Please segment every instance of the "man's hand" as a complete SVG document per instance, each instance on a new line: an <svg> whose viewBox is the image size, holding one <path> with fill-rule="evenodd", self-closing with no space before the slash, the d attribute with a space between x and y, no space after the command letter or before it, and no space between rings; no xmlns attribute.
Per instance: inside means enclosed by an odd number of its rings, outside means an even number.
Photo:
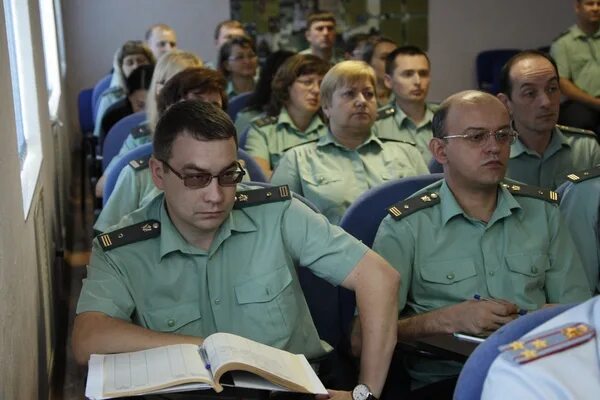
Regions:
<svg viewBox="0 0 600 400"><path fill-rule="evenodd" d="M318 400L334 399L337 400L352 400L352 396L351 392L345 391L339 391L329 390L328 388L328 391L329 395L317 395L314 397Z"/></svg>
<svg viewBox="0 0 600 400"><path fill-rule="evenodd" d="M493 332L503 325L515 319L518 315L518 307L510 302L503 300L470 300L448 307L444 310L447 319L451 321L452 331L479 335Z"/></svg>

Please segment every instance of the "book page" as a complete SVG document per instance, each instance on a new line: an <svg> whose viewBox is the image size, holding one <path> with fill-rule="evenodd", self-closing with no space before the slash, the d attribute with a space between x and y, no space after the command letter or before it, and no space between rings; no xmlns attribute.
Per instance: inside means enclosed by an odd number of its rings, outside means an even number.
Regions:
<svg viewBox="0 0 600 400"><path fill-rule="evenodd" d="M207 370L199 353L199 346L191 344L180 344L160 347L136 352L104 355L103 370L103 395L112 397L146 393L180 384L196 382L212 383L211 373Z"/></svg>
<svg viewBox="0 0 600 400"><path fill-rule="evenodd" d="M203 345L211 365L211 369L216 380L225 372L238 369L252 372L276 384L298 391L313 393L327 393L325 389L303 355L297 355L278 349L235 335L224 333L217 333L209 336L205 341Z"/></svg>

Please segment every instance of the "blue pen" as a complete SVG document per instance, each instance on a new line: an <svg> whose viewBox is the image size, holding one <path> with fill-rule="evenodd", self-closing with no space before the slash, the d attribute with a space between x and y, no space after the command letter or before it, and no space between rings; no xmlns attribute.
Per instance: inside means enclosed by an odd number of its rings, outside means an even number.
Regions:
<svg viewBox="0 0 600 400"><path fill-rule="evenodd" d="M481 295L477 294L476 294L472 297L476 300L481 301L491 301L499 304L501 304L493 299L482 297ZM519 309L518 312L518 314L522 316L526 314L527 314L528 311L524 309Z"/></svg>
<svg viewBox="0 0 600 400"><path fill-rule="evenodd" d="M207 353L203 346L199 346L199 353L205 365L205 368L209 371L211 371L211 365L209 361Z"/></svg>

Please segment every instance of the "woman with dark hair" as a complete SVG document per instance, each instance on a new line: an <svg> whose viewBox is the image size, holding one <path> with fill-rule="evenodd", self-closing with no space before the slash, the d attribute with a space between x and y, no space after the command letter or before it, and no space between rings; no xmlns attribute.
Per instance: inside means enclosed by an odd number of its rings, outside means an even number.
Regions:
<svg viewBox="0 0 600 400"><path fill-rule="evenodd" d="M255 78L257 67L257 57L255 47L251 38L247 36L234 36L222 45L219 51L218 66L218 70L224 75L228 82L227 91L227 95L232 98L240 94L253 91L255 86Z"/></svg>
<svg viewBox="0 0 600 400"><path fill-rule="evenodd" d="M259 77L255 89L249 98L245 108L238 113L235 122L235 126L239 137L250 125L250 122L255 118L261 115L264 111L265 106L269 103L271 96L271 83L278 69L287 59L296 53L286 50L279 50L269 55L260 71Z"/></svg>
<svg viewBox="0 0 600 400"><path fill-rule="evenodd" d="M297 54L287 59L277 72L271 86L272 90L270 101L265 108L267 116L253 121L251 125L246 144L246 149L259 164L268 177L284 152L290 148L318 138L328 132L319 112L320 106L320 85L323 77L330 68L330 64L318 57L308 54Z"/></svg>

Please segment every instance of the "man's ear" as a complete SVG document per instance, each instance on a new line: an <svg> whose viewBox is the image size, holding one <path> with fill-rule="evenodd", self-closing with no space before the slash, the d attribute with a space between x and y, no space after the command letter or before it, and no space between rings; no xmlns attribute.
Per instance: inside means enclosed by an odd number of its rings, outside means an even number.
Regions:
<svg viewBox="0 0 600 400"><path fill-rule="evenodd" d="M157 159L153 156L149 160L149 167L151 171L152 179L156 187L161 190L164 190L164 166L162 162Z"/></svg>
<svg viewBox="0 0 600 400"><path fill-rule="evenodd" d="M447 164L448 160L447 161L446 148L447 144L445 140L433 137L429 143L429 149L433 157L438 163L442 165Z"/></svg>
<svg viewBox="0 0 600 400"><path fill-rule="evenodd" d="M508 111L511 116L512 116L512 106L511 101L506 94L502 93L498 93L497 96L498 99L504 104Z"/></svg>
<svg viewBox="0 0 600 400"><path fill-rule="evenodd" d="M384 76L384 83L387 88L391 90L393 82L392 81L392 77L386 73Z"/></svg>

